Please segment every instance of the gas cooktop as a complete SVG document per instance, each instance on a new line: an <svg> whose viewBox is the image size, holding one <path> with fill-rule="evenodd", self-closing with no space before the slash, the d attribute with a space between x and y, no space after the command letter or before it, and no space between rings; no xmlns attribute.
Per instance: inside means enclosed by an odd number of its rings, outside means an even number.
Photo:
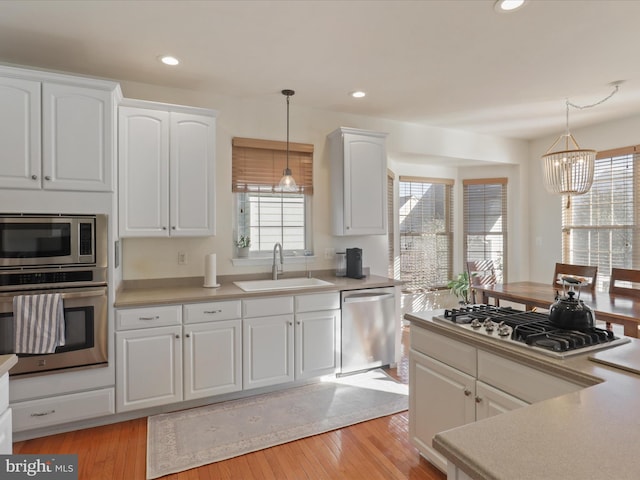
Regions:
<svg viewBox="0 0 640 480"><path fill-rule="evenodd" d="M568 330L560 329L551 324L547 313L532 311L522 311L508 307L500 307L489 305L472 305L455 309L445 310L443 315L432 317L436 321L446 323L453 323L460 327L478 334L491 337L554 357L561 358L619 345L631 341L625 337L616 337L611 331L599 328L593 328L582 330Z"/></svg>

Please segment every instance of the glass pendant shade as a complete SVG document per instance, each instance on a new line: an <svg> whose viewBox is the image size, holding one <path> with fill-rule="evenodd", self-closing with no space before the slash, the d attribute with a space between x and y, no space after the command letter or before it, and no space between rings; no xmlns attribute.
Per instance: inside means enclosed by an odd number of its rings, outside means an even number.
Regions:
<svg viewBox="0 0 640 480"><path fill-rule="evenodd" d="M547 191L554 194L569 195L580 195L589 191L593 182L596 151L588 149L581 149L571 134L567 133L559 137L549 150L553 149L563 137L565 141L565 150L552 152L548 151L542 158L544 183ZM574 149L569 149L569 140L573 143Z"/></svg>
<svg viewBox="0 0 640 480"><path fill-rule="evenodd" d="M279 189L284 192L296 192L298 188L289 168L286 168L283 172L283 176L280 180L279 185Z"/></svg>

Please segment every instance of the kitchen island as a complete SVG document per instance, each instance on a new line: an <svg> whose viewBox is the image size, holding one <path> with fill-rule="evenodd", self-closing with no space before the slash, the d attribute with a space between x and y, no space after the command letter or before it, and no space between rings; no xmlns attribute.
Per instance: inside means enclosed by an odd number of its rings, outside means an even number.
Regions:
<svg viewBox="0 0 640 480"><path fill-rule="evenodd" d="M640 375L591 361L589 353L559 359L507 344L499 339L480 337L455 325L432 321L432 316L440 312L420 312L405 315L406 319L428 335L445 337L458 344L476 348L507 362L512 362L576 384L576 390L517 409L435 434L432 447L449 461L448 470L449 478L498 479L507 480L636 479L640 470L640 459L636 451L640 436L640 417L635 413L640 392ZM633 352L640 349L640 341L632 339L629 343L614 347L617 352Z"/></svg>

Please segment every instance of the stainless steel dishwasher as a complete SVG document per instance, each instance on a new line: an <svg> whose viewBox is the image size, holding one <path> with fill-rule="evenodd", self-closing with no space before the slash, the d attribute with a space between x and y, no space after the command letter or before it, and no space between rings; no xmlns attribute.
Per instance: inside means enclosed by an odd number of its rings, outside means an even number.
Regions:
<svg viewBox="0 0 640 480"><path fill-rule="evenodd" d="M341 375L391 364L395 362L395 288L375 288L341 292L342 327L341 332Z"/></svg>

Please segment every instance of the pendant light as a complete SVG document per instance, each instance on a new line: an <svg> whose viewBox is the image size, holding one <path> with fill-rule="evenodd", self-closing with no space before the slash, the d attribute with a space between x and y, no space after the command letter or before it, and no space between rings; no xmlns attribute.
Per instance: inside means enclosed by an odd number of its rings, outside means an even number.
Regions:
<svg viewBox="0 0 640 480"><path fill-rule="evenodd" d="M590 108L599 105L613 96L618 91L621 81L611 83L614 88L613 92L605 98L591 105L580 106L566 101L566 131L552 145L542 157L544 183L548 192L567 196L586 194L590 189L593 182L596 154L595 150L581 148L569 130L569 106L579 109ZM558 144L562 145L560 150L551 152Z"/></svg>
<svg viewBox="0 0 640 480"><path fill-rule="evenodd" d="M286 96L287 108L287 119L286 128L287 132L286 149L286 167L283 172L283 176L280 180L279 185L279 190L283 192L296 192L298 188L290 170L289 165L290 146L289 145L289 111L290 97L295 94L295 90L285 89L281 93Z"/></svg>
<svg viewBox="0 0 640 480"><path fill-rule="evenodd" d="M581 149L577 142L569 130L569 103L567 99L566 104L566 132L558 138L542 157L545 186L550 193L566 195L578 195L586 193L591 187L593 180L596 151L589 149ZM550 153L563 139L564 139L564 149Z"/></svg>

